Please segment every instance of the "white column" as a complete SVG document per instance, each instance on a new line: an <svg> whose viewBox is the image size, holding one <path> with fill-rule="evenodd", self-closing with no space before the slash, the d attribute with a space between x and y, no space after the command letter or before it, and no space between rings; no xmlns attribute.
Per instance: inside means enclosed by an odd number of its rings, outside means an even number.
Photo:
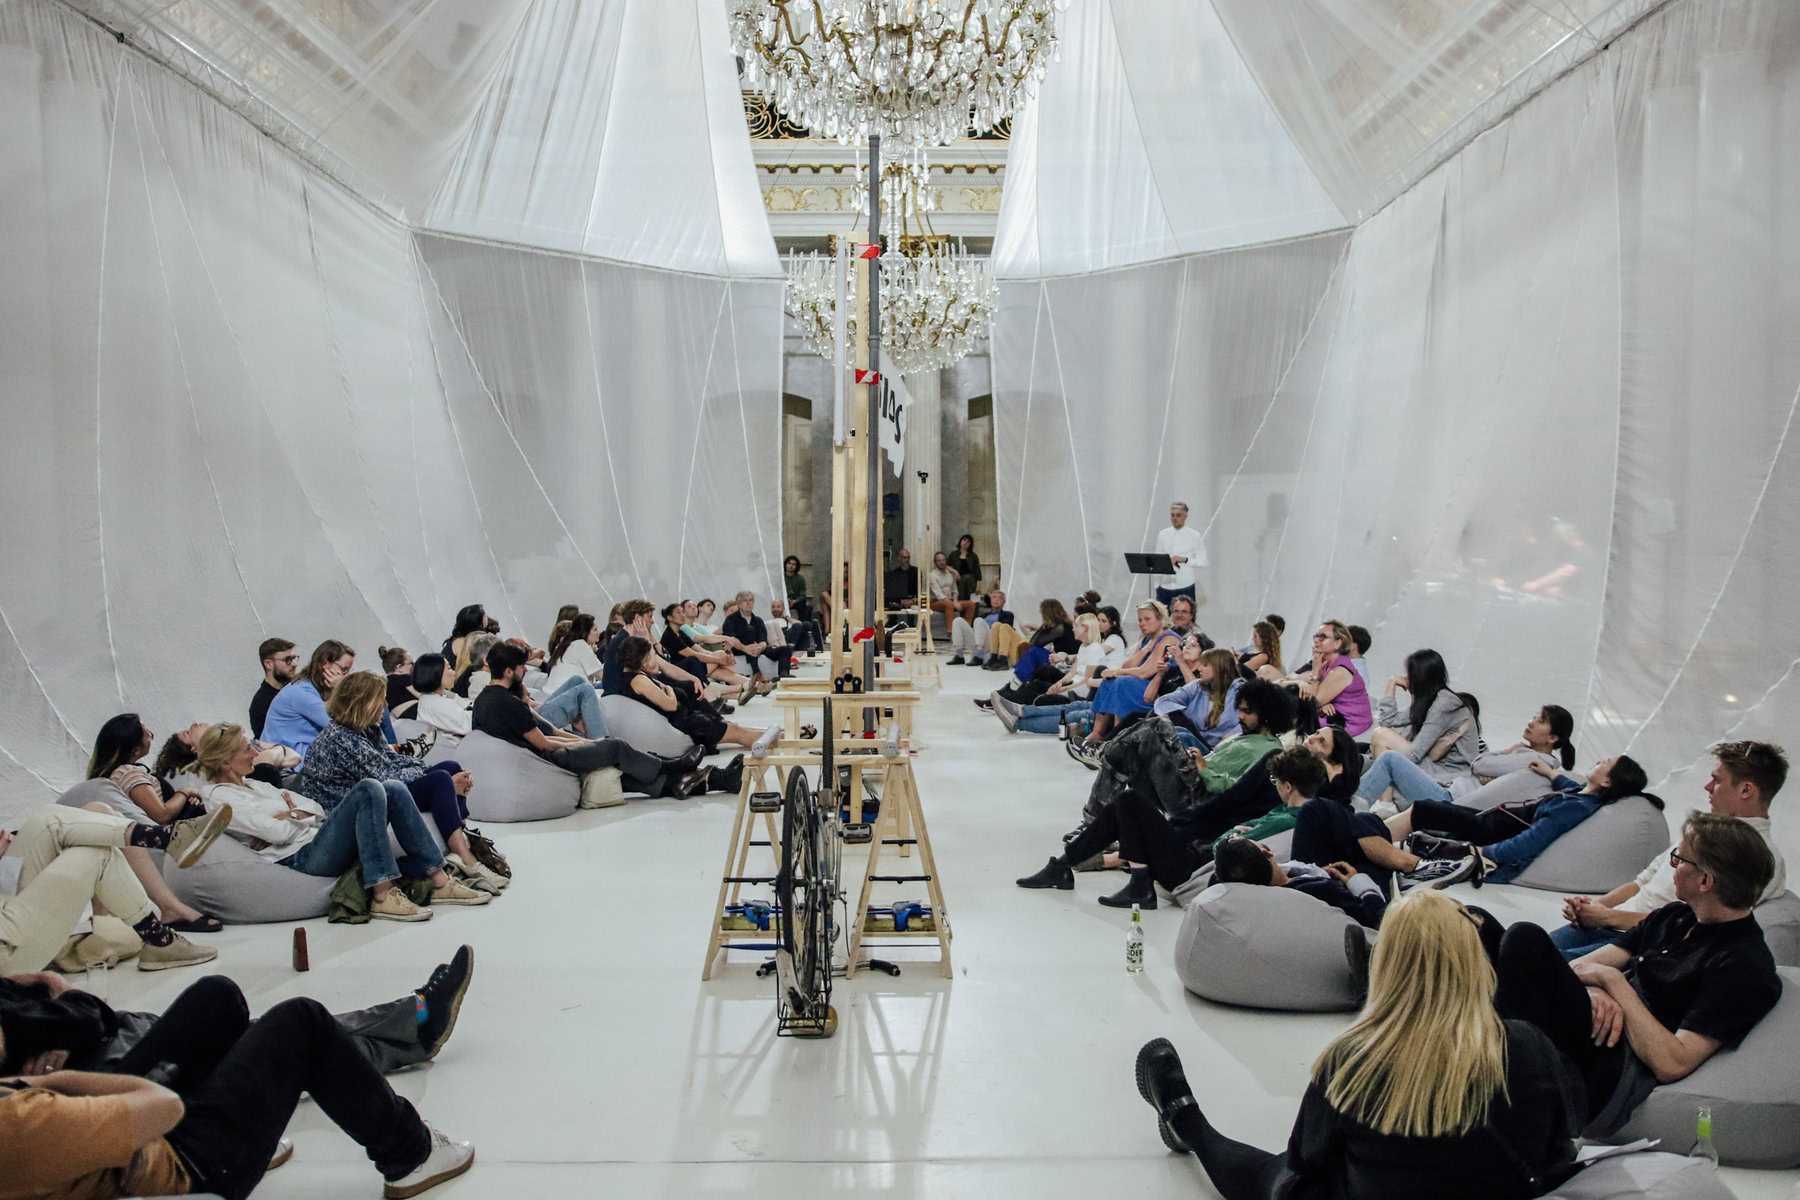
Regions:
<svg viewBox="0 0 1800 1200"><path fill-rule="evenodd" d="M903 500L905 544L911 548L923 582L935 552L947 549L941 523L940 490L943 482L941 432L942 409L940 372L935 370L905 376L903 380L913 399L907 415ZM922 495L917 471L929 473Z"/></svg>

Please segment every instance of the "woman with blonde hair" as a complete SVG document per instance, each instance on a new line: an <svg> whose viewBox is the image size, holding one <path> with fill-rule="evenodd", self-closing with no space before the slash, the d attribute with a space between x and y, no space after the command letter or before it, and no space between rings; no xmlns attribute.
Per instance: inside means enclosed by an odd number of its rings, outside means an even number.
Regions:
<svg viewBox="0 0 1800 1200"><path fill-rule="evenodd" d="M1178 1055L1167 1039L1155 1039L1140 1049L1135 1070L1139 1091L1157 1112L1159 1133L1171 1151L1195 1153L1223 1200L1295 1200L1330 1197L1346 1200L1521 1200L1542 1195L1572 1173L1580 1107L1567 1089L1558 1052L1541 1030L1525 1021L1501 1020L1494 1008L1496 977L1480 935L1478 915L1442 892L1418 890L1388 908L1370 966L1370 995L1356 1024L1332 1042L1316 1061L1285 1153L1270 1153L1225 1137L1210 1124L1189 1090Z"/></svg>
<svg viewBox="0 0 1800 1200"><path fill-rule="evenodd" d="M327 638L314 649L302 677L282 688L270 704L263 729L263 741L289 747L303 758L314 739L329 724L326 703L336 685L355 668L356 650L341 641ZM384 707L381 720L384 735L390 744L397 740Z"/></svg>
<svg viewBox="0 0 1800 1200"><path fill-rule="evenodd" d="M1069 751L1078 758L1096 755L1101 744L1111 732L1114 722L1120 718L1149 710L1151 705L1146 696L1154 679L1162 670L1168 657L1178 646L1180 638L1167 628L1167 609L1156 600L1143 600L1136 611L1141 638L1121 666L1103 671L1093 702L1094 727L1084 743L1069 742Z"/></svg>
<svg viewBox="0 0 1800 1200"><path fill-rule="evenodd" d="M378 779L363 779L350 789L329 815L317 801L248 777L255 762L256 749L237 724L224 723L210 726L196 743L196 769L209 784L202 790L209 809L227 804L231 814L228 832L269 861L317 877L334 878L356 865L371 897L370 914L373 918L412 922L431 919L432 909L416 905L394 882L401 877L431 880L430 904L485 904L490 893L469 888L445 874L443 854L430 836L417 807L402 788L395 798ZM401 850L398 858L389 842L390 829Z"/></svg>

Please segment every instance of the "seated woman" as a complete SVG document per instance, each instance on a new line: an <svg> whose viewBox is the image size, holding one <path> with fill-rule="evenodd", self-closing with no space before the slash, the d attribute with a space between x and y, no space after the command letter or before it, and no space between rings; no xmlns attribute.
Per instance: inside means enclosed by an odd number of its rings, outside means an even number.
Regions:
<svg viewBox="0 0 1800 1200"><path fill-rule="evenodd" d="M1054 734L1060 726L1064 707L1083 703L1092 693L1103 670L1123 664L1125 653L1122 641L1116 635L1109 639L1102 639L1102 618L1095 613L1085 613L1075 618L1075 631L1081 645L1066 671L1047 684L1043 682L1044 673L1055 668L1041 669L1028 683L1011 685L992 693L985 706L995 713L1009 732L1021 731L1040 734Z"/></svg>
<svg viewBox="0 0 1800 1200"><path fill-rule="evenodd" d="M979 591L982 578L982 567L979 557L974 551L972 534L966 533L959 537L955 551L948 556L947 565L958 574L958 600L968 604L967 611L972 614L976 607L974 601Z"/></svg>
<svg viewBox="0 0 1800 1200"><path fill-rule="evenodd" d="M1436 786L1416 767L1396 755L1384 755L1375 761L1372 774L1390 763L1399 769L1394 778L1408 777L1407 787L1415 798L1411 805L1386 821L1390 837L1421 861L1410 870L1437 876L1433 861L1473 859L1473 882L1509 883L1558 838L1582 823L1601 808L1626 797L1643 795L1648 776L1642 767L1628 755L1607 759L1593 766L1583 782L1556 774L1539 763L1533 770L1547 779L1549 790L1537 799L1499 805L1481 812L1451 802L1441 787L1435 797L1423 794ZM1663 805L1659 797L1646 796L1658 809Z"/></svg>
<svg viewBox="0 0 1800 1200"><path fill-rule="evenodd" d="M931 570L927 573L926 586L930 609L943 615L947 633L959 615L966 621L972 621L976 607L973 601L961 599L961 580L959 574L948 565L948 555L941 551L934 554Z"/></svg>
<svg viewBox="0 0 1800 1200"><path fill-rule="evenodd" d="M381 741L376 721L384 699L381 678L370 673L353 673L338 685L327 708L333 722L312 744L299 777L299 790L331 813L362 780L370 779L395 787L402 788L420 811L428 812L453 857L450 864L472 888L498 895L511 881L482 862L472 845L481 834L467 830L467 795L473 784L471 776L454 761L442 761L429 766L398 754Z"/></svg>
<svg viewBox="0 0 1800 1200"><path fill-rule="evenodd" d="M1156 1112L1159 1135L1171 1151L1194 1154L1224 1200L1275 1200L1286 1197L1382 1197L1392 1200L1529 1200L1572 1175L1581 1104L1566 1082L1557 1048L1539 1028L1523 1020L1504 1020L1495 1011L1496 979L1471 912L1442 894L1414 894L1389 906L1370 964L1369 998L1357 1023L1333 1041L1315 1063L1285 1152L1269 1153L1226 1137L1214 1128L1195 1101L1174 1047L1159 1037L1140 1049L1135 1070L1140 1092Z"/></svg>
<svg viewBox="0 0 1800 1200"><path fill-rule="evenodd" d="M184 791L198 802L201 798L197 774L194 769L196 746L200 737L210 725L206 722L196 722L164 739L152 768L165 798L177 791ZM278 787L298 772L301 762L300 756L287 746L251 739L257 750L256 764L250 775ZM196 787L179 787L176 781L183 777L194 780Z"/></svg>
<svg viewBox="0 0 1800 1200"><path fill-rule="evenodd" d="M1146 696L1151 680L1162 668L1164 656L1177 645L1175 636L1166 629L1166 608L1156 600L1145 600L1139 604L1136 615L1141 636L1135 648L1120 667L1103 672L1093 700L1094 727L1083 743L1069 742L1071 752L1078 756L1096 754L1118 718L1147 710L1152 706Z"/></svg>
<svg viewBox="0 0 1800 1200"><path fill-rule="evenodd" d="M1525 728L1521 740L1503 750L1480 753L1473 763L1473 775L1478 783L1485 783L1509 774L1532 768L1534 762L1553 769L1559 764L1564 771L1574 768L1576 753L1572 741L1573 717L1565 708L1547 703Z"/></svg>
<svg viewBox="0 0 1800 1200"><path fill-rule="evenodd" d="M1031 637L1020 646L1013 667L1013 676L1020 682L1029 681L1041 667L1051 664L1051 655L1058 653L1070 655L1078 652L1080 646L1074 636L1068 612L1058 599L1047 598L1040 603L1040 622L1034 629L1027 627ZM996 657L984 665L988 668L1005 667L1007 661Z"/></svg>
<svg viewBox="0 0 1800 1200"><path fill-rule="evenodd" d="M416 719L427 726L437 730L441 738L445 736L459 740L471 731L470 702L453 692L454 674L449 660L438 654L427 654L418 659L414 666L413 689L419 696Z"/></svg>
<svg viewBox="0 0 1800 1200"><path fill-rule="evenodd" d="M1249 648L1239 653L1237 657L1240 670L1246 680L1259 677L1257 673L1267 666L1278 676L1285 672L1282 659L1280 630L1266 620L1255 622L1252 627L1252 638Z"/></svg>
<svg viewBox="0 0 1800 1200"><path fill-rule="evenodd" d="M1613 943L1567 963L1544 929L1525 921L1507 928L1499 946L1494 1007L1508 1022L1529 1021L1561 1051L1561 1068L1586 1086L1585 1130L1591 1138L1610 1138L1657 1085L1684 1079L1720 1050L1734 1050L1779 1001L1784 987L1752 909L1775 874L1775 859L1758 830L1738 818L1702 811L1689 814L1671 858L1676 900L1654 910Z"/></svg>
<svg viewBox="0 0 1800 1200"><path fill-rule="evenodd" d="M498 632L488 629L488 617L482 604L470 604L459 610L455 618L450 636L445 641L439 652L458 665L458 670L468 662L465 652L466 640L470 635L481 632Z"/></svg>
<svg viewBox="0 0 1800 1200"><path fill-rule="evenodd" d="M386 706L391 719L416 719L417 696L412 687L413 658L404 648L381 646L378 650L378 656L386 676Z"/></svg>
<svg viewBox="0 0 1800 1200"><path fill-rule="evenodd" d="M585 612L578 613L565 624L560 623L548 649L545 666L548 673L545 688L546 694L556 694L570 679L580 678L591 683L599 679L603 670L598 651L602 631L595 617Z"/></svg>
<svg viewBox="0 0 1800 1200"><path fill-rule="evenodd" d="M270 862L310 875L332 878L360 864L362 880L371 892L371 917L411 922L430 920L432 910L414 904L393 882L400 877L429 879L433 886L430 903L485 905L492 897L450 878L443 869L443 856L424 824L417 806L403 790L397 798L379 781L367 778L354 785L328 816L316 800L249 778L256 752L239 725L224 723L208 727L196 748L198 771L210 783L204 792L208 806L227 805L232 811L230 833ZM390 830L402 849L397 860L387 838Z"/></svg>
<svg viewBox="0 0 1800 1200"><path fill-rule="evenodd" d="M134 712L111 717L100 729L89 761L87 779L108 779L131 804L110 804L96 800L81 806L86 810L140 819L137 813L124 811L134 807L144 820L156 825L169 825L180 820L202 816L206 810L197 792L178 788L151 773L142 761L149 753L154 741L151 732ZM224 926L217 918L197 910L179 900L166 883L147 849L129 845L123 849L125 860L155 906L164 924L177 932L217 933Z"/></svg>
<svg viewBox="0 0 1800 1200"><path fill-rule="evenodd" d="M1225 738L1241 731L1236 712L1236 697L1243 683L1237 671L1236 656L1229 650L1217 647L1197 652L1198 639L1191 635L1183 644L1182 653L1190 654L1190 642L1197 650L1191 654L1195 664L1193 680L1154 701L1153 712L1169 718L1175 726L1177 738L1187 747L1210 751Z"/></svg>
<svg viewBox="0 0 1800 1200"><path fill-rule="evenodd" d="M471 634L464 640L463 647L453 667L455 674L452 690L458 695L471 700L485 689L490 679L486 666L487 655L494 646L501 644L498 636L484 630Z"/></svg>
<svg viewBox="0 0 1800 1200"><path fill-rule="evenodd" d="M1377 757L1389 751L1403 756L1441 783L1471 775L1480 740L1479 706L1472 696L1451 690L1443 657L1436 651L1428 648L1417 650L1407 657L1405 675L1390 677L1378 707L1375 728L1370 737L1371 754ZM1403 687L1412 699L1404 712L1398 705L1395 692Z"/></svg>
<svg viewBox="0 0 1800 1200"><path fill-rule="evenodd" d="M729 721L701 707L681 705L674 692L646 668L653 656L652 646L645 638L629 637L621 644L617 656L626 681L624 694L655 711L677 729L711 753L722 743L754 748L760 756L779 735L781 726L771 726L759 733ZM715 780L709 780L708 790L735 790L710 786ZM730 779L714 768L714 776Z"/></svg>
<svg viewBox="0 0 1800 1200"><path fill-rule="evenodd" d="M16 894L0 898L0 974L42 970L55 958L90 903L129 925L145 945L138 957L138 970L149 971L193 965L216 959L218 951L196 945L161 923L153 903L122 856L124 848L164 850L182 869L195 865L232 819L230 805L216 805L205 816L185 819L172 826L145 825L119 815L49 804L26 817L16 835L0 828L0 858L9 854L22 865Z"/></svg>
<svg viewBox="0 0 1800 1200"><path fill-rule="evenodd" d="M1366 685L1351 657L1354 640L1347 626L1340 621L1329 619L1321 623L1313 637L1312 656L1302 674L1290 675L1284 680L1303 700L1300 726L1333 724L1344 728L1355 737L1367 733L1374 723ZM1272 667L1265 666L1260 673L1266 678L1272 673ZM1316 711L1316 719L1309 715L1308 709Z"/></svg>
<svg viewBox="0 0 1800 1200"><path fill-rule="evenodd" d="M330 722L325 706L331 691L342 678L354 669L356 650L339 641L330 638L315 647L302 677L282 688L270 705L264 727L264 740L289 747L303 758L312 741ZM383 736L390 745L398 741L384 709L381 719Z"/></svg>

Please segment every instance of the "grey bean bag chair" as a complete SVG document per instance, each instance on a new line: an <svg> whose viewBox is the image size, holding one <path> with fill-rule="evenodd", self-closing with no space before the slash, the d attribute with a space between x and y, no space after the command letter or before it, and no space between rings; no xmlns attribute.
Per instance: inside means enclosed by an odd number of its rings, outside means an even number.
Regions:
<svg viewBox="0 0 1800 1200"><path fill-rule="evenodd" d="M151 818L116 785L107 779L90 779L79 782L58 798L57 804L79 809L95 802L103 803L120 815L135 822L152 824Z"/></svg>
<svg viewBox="0 0 1800 1200"><path fill-rule="evenodd" d="M183 870L165 856L162 871L165 882L181 902L230 924L250 924L300 921L326 915L335 878L311 876L268 861L234 837L220 837L196 866Z"/></svg>
<svg viewBox="0 0 1800 1200"><path fill-rule="evenodd" d="M1360 999L1353 994L1344 947L1344 929L1362 929L1349 916L1317 899L1289 889L1238 883L1212 885L1188 903L1175 948L1176 971L1187 990L1210 1000L1252 1008L1297 1011L1348 1011L1359 1007Z"/></svg>
<svg viewBox="0 0 1800 1200"><path fill-rule="evenodd" d="M1628 797L1605 806L1551 844L1512 882L1525 887L1569 893L1604 893L1632 880L1657 856L1666 854L1673 841L1664 812L1642 797Z"/></svg>
<svg viewBox="0 0 1800 1200"><path fill-rule="evenodd" d="M1778 966L1800 967L1800 896L1789 890L1757 906L1754 915L1765 936L1765 940Z"/></svg>
<svg viewBox="0 0 1800 1200"><path fill-rule="evenodd" d="M1653 1152L1630 1154L1603 1160L1581 1171L1541 1200L1735 1200L1734 1193L1717 1177L1716 1170L1710 1163L1678 1153Z"/></svg>
<svg viewBox="0 0 1800 1200"><path fill-rule="evenodd" d="M1551 792L1549 782L1533 772L1527 770L1509 773L1456 799L1457 805L1481 811L1506 803L1530 800Z"/></svg>
<svg viewBox="0 0 1800 1200"><path fill-rule="evenodd" d="M677 757L694 745L693 740L645 705L625 696L615 695L600 697L599 704L607 735L620 739L635 749L664 757Z"/></svg>
<svg viewBox="0 0 1800 1200"><path fill-rule="evenodd" d="M1800 1042L1800 968L1782 967L1783 998L1735 1050L1718 1053L1684 1079L1656 1087L1611 1140L1623 1142L1642 1137L1661 1138L1666 1146L1684 1149L1694 1140L1698 1107L1712 1107L1715 1145L1723 1165L1781 1170L1800 1166L1800 1056L1794 1049Z"/></svg>
<svg viewBox="0 0 1800 1200"><path fill-rule="evenodd" d="M574 813L581 795L580 779L527 749L475 731L454 748L454 759L474 777L474 786L468 797L470 820L482 822L518 822L553 819Z"/></svg>

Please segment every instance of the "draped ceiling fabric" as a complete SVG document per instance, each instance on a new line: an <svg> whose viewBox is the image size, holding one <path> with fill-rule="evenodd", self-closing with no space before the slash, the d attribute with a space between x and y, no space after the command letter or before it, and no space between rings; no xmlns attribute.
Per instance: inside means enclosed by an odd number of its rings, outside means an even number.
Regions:
<svg viewBox="0 0 1800 1200"><path fill-rule="evenodd" d="M97 728L115 712L138 711L159 736L195 720L244 719L261 638L346 639L369 669L381 644L435 650L459 606L483 601L505 631L542 644L557 606L770 588L779 577L778 439L782 289L750 162L719 1L242 3L84 3L144 53L50 0L0 0L0 377L0 433L13 464L0 480L0 820L7 821L79 778ZM612 30L608 55L591 54L597 29Z"/></svg>
<svg viewBox="0 0 1800 1200"><path fill-rule="evenodd" d="M1640 759L1678 813L1696 804L1715 740L1759 736L1800 751L1800 663L1783 614L1800 584L1793 548L1800 519L1800 156L1800 8L1787 0L1670 0L1664 5L1303 2L1276 5L1214 0L1214 6L1301 155L1354 229L1128 266L1146 242L1141 196L1155 194L1175 229L1240 209L1203 188L1155 189L1156 168L1120 124L1051 120L1054 75L1032 132L1036 203L1007 208L997 245L1046 249L1004 285L993 350L1002 555L1016 602L1096 586L1112 600L1144 592L1123 570L1120 552L1150 545L1172 499L1186 499L1211 548L1202 623L1225 644L1242 645L1261 613L1285 614L1289 661L1305 658L1313 621L1336 616L1374 631L1369 677L1377 688L1420 645L1441 650L1457 685L1480 696L1489 740L1502 745L1545 702L1574 711L1582 766L1623 751ZM1118 164L1110 218L1071 206L1084 163ZM1800 854L1800 825L1776 823L1786 854ZM1084 236L1102 241L1065 260L1048 253ZM1064 64L1098 52L1071 42Z"/></svg>

